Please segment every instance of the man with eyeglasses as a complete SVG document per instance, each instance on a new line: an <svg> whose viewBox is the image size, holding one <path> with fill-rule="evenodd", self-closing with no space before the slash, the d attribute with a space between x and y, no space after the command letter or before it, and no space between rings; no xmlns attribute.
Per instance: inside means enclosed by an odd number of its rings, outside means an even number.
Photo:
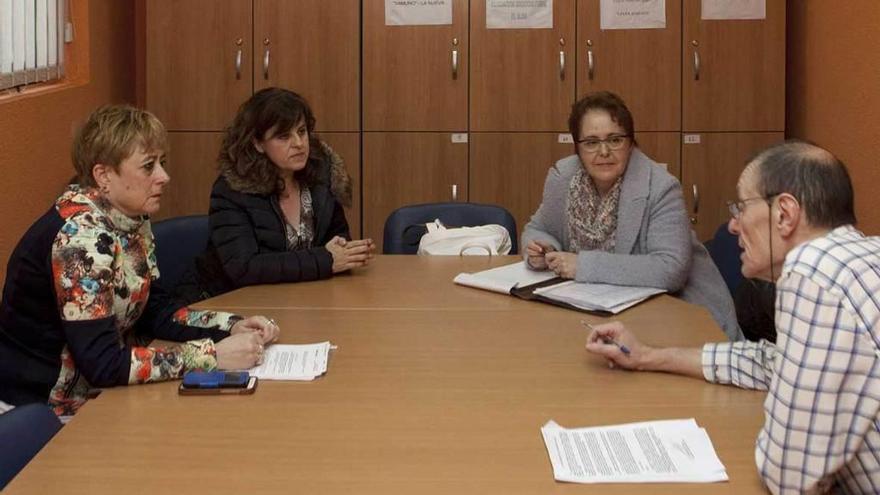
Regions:
<svg viewBox="0 0 880 495"><path fill-rule="evenodd" d="M880 330L880 237L867 237L855 228L852 184L844 164L826 150L799 140L772 146L752 159L741 175L737 187L738 200L730 203L730 231L740 237L743 275L777 282L775 325L778 335L775 346L767 341L706 344L702 349L656 348L641 344L620 322L597 326L587 340L587 350L605 357L613 366L628 369L672 372L769 392L764 407L766 420L756 442L756 462L761 476L772 493L790 493L838 491L846 493L880 493ZM627 346L631 353L625 354L607 341Z"/></svg>

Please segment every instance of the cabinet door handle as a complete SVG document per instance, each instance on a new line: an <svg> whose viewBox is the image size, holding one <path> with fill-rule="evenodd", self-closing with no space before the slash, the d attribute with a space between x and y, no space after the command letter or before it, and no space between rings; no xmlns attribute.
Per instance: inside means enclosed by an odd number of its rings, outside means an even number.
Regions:
<svg viewBox="0 0 880 495"><path fill-rule="evenodd" d="M560 50L559 55L559 75L560 79L564 79L565 77L565 55L564 51Z"/></svg>
<svg viewBox="0 0 880 495"><path fill-rule="evenodd" d="M453 184L452 183L451 188L452 201L455 202L457 201L457 190L458 192L457 184Z"/></svg>
<svg viewBox="0 0 880 495"><path fill-rule="evenodd" d="M694 73L694 80L700 80L700 74L701 62L699 52L695 47L693 55Z"/></svg>
<svg viewBox="0 0 880 495"><path fill-rule="evenodd" d="M241 74L242 54L242 50L240 47L237 51L235 58L235 69L236 79L239 80L241 79Z"/></svg>
<svg viewBox="0 0 880 495"><path fill-rule="evenodd" d="M458 71L458 49L453 49L451 53L452 75L452 79L457 79Z"/></svg>
<svg viewBox="0 0 880 495"><path fill-rule="evenodd" d="M264 79L267 80L269 79L269 69L270 51L267 45L264 52L263 63L263 71Z"/></svg>
<svg viewBox="0 0 880 495"><path fill-rule="evenodd" d="M693 215L691 218L691 223L696 225L699 209L699 195L697 183L692 185L693 203Z"/></svg>
<svg viewBox="0 0 880 495"><path fill-rule="evenodd" d="M594 76L594 55L592 49L588 49L587 57L588 77L589 80L593 80Z"/></svg>

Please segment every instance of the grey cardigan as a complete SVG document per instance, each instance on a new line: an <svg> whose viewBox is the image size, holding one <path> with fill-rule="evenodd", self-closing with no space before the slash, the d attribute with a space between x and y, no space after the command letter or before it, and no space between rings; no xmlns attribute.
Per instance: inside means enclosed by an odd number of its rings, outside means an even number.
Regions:
<svg viewBox="0 0 880 495"><path fill-rule="evenodd" d="M634 147L621 186L614 252L580 251L577 255L576 281L662 288L686 301L705 306L730 340L743 340L743 335L738 325L732 298L718 270L705 248L697 239L690 227L679 181ZM567 216L569 183L582 164L578 156L573 155L560 160L549 170L544 187L542 203L522 232L522 250L531 240L544 240L559 249L569 250L570 246Z"/></svg>

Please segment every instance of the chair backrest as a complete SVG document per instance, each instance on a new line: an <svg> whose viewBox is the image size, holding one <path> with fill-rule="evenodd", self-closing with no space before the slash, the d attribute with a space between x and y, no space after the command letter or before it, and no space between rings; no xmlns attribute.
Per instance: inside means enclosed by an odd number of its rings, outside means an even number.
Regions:
<svg viewBox="0 0 880 495"><path fill-rule="evenodd" d="M19 406L4 414L0 415L0 468L0 491L4 488L16 475L62 427L59 420L46 404L29 404Z"/></svg>
<svg viewBox="0 0 880 495"><path fill-rule="evenodd" d="M726 222L717 229L713 238L705 243L711 257L718 268L731 294L734 295L743 278L741 271L741 260L740 255L743 251L739 246L737 236L730 233Z"/></svg>
<svg viewBox="0 0 880 495"><path fill-rule="evenodd" d="M155 252L163 286L170 290L177 285L180 278L189 267L193 265L196 257L206 249L210 235L208 215L193 215L170 218L153 224L152 228L156 244Z"/></svg>
<svg viewBox="0 0 880 495"><path fill-rule="evenodd" d="M488 224L499 224L506 228L510 234L512 245L511 254L516 254L518 245L515 219L505 208L495 205L471 203L449 202L445 203L432 203L404 206L392 212L385 222L383 240L383 254L416 254L421 237L426 233L425 224L439 218L446 227L469 227Z"/></svg>

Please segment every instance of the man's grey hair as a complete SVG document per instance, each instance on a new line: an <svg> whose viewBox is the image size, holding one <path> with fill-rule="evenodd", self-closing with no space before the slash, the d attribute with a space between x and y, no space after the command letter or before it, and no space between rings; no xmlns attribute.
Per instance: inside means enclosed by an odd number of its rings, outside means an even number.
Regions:
<svg viewBox="0 0 880 495"><path fill-rule="evenodd" d="M789 193L797 199L810 224L817 227L834 228L843 225L856 223L854 208L854 194L851 180L846 167L838 158L828 151L807 141L797 140L790 140L772 146L756 155L750 162L757 166L757 179L756 190L763 197L768 199L782 193Z"/></svg>

